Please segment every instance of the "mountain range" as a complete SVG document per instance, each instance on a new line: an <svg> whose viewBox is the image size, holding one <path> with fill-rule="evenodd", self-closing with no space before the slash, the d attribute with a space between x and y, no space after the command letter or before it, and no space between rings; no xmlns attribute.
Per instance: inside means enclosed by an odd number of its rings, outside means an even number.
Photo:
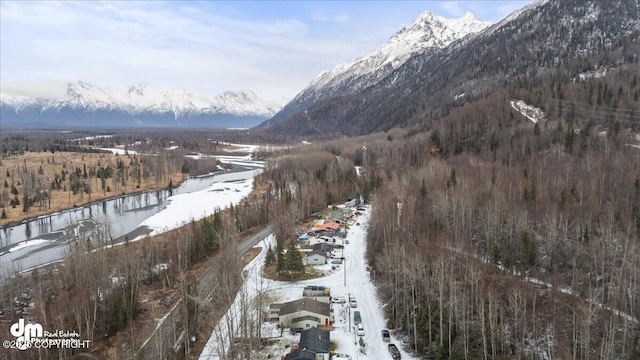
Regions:
<svg viewBox="0 0 640 360"><path fill-rule="evenodd" d="M469 12L460 18L449 19L434 15L430 11L425 11L410 25L400 30L385 43L370 53L360 57L351 62L342 64L329 71L324 71L272 118L265 122L262 126L268 126L279 122L304 109L315 102L336 96L355 94L377 84L396 70L414 55L424 53L428 54L444 48L450 44L471 34L477 33L488 27L491 23L480 20Z"/></svg>
<svg viewBox="0 0 640 360"><path fill-rule="evenodd" d="M155 89L143 84L121 89L104 89L92 84L82 82L67 84L66 92L55 98L28 97L3 92L0 101L1 126L29 127L109 126L246 128L260 124L268 134L314 136L355 135L387 130L397 126L425 125L448 114L453 108L475 102L499 90L540 98L528 90L534 84L547 83L548 88L572 81L594 70L637 65L640 39L640 2L625 0L541 0L513 13L498 23L491 25L469 14L457 19L447 19L425 12L372 52L320 74L288 103L284 100L263 100L252 92L224 93L215 97L204 96L177 89ZM609 71L604 77L615 76L616 71Z"/></svg>
<svg viewBox="0 0 640 360"><path fill-rule="evenodd" d="M151 87L145 84L123 88L103 88L90 83L80 81L76 83L67 83L65 91L45 97L24 95L19 92L10 93L3 91L0 102L0 108L3 127L83 127L90 123L92 127L193 127L220 128L250 128L272 116L286 103L286 99L266 100L251 92L225 92L216 96L207 96L176 88L166 89Z"/></svg>
<svg viewBox="0 0 640 360"><path fill-rule="evenodd" d="M637 1L615 0L605 2L589 0L541 0L510 15L498 23L484 29L479 25L465 37L462 31L458 37L406 53L401 61L384 63L385 72L374 66L365 75L358 75L358 65L367 63L368 58L385 53L378 50L348 66L340 66L315 80L271 119L262 124L268 133L311 136L355 135L387 130L393 127L428 123L445 115L453 108L479 100L501 88L526 88L527 83L560 82L567 83L582 73L601 67L613 68L639 62L637 52L640 29L640 5ZM446 29L438 18L424 13L415 23L396 34L389 43L378 49L384 49L396 39L418 28L417 24L430 24L421 28L424 32L442 33Z"/></svg>

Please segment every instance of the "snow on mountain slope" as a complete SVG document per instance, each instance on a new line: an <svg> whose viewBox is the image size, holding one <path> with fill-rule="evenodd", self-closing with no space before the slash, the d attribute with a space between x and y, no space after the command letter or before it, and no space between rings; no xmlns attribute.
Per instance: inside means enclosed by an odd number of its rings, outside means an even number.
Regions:
<svg viewBox="0 0 640 360"><path fill-rule="evenodd" d="M464 37L469 34L479 32L491 24L484 22L469 13L458 19L448 19L437 16L427 11L422 14L409 26L404 28L391 37L389 41L372 52L349 63L342 64L330 71L323 73L310 84L309 88L316 88L330 86L338 87L344 80L378 72L382 70L387 73L396 68L415 53L433 48L437 49L445 47L454 41ZM353 90L357 90L371 84L366 80L357 84Z"/></svg>
<svg viewBox="0 0 640 360"><path fill-rule="evenodd" d="M480 32L492 24L480 20L470 13L456 19L448 19L437 16L426 10L412 24L404 28L391 37L389 41L372 52L357 59L352 62L342 64L331 70L323 72L315 79L271 120L271 124L283 120L319 100L342 94L352 94L372 86L399 67L413 55L420 52L434 51L445 47L455 41L471 34Z"/></svg>
<svg viewBox="0 0 640 360"><path fill-rule="evenodd" d="M126 88L102 88L93 84L81 81L76 83L67 83L66 92L52 98L37 98L3 91L0 97L0 103L19 111L23 108L36 106L41 108L41 112L60 110L64 108L79 109L92 112L99 111L111 111L118 110L132 115L144 113L172 113L178 118L188 113L205 114L228 114L236 116L257 116L268 117L274 115L287 101L283 99L267 100L261 98L253 92L226 92L213 97L189 92L183 89L174 88L168 89L156 88L143 84Z"/></svg>

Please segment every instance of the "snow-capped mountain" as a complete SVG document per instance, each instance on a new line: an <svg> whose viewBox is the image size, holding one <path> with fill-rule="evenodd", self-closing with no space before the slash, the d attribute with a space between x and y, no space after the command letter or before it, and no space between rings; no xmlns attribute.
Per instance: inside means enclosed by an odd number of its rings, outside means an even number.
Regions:
<svg viewBox="0 0 640 360"><path fill-rule="evenodd" d="M456 19L449 19L434 15L430 11L425 11L410 25L404 28L391 37L389 41L371 52L351 62L342 64L329 71L323 72L315 79L274 117L268 121L269 125L283 120L295 113L302 110L316 101L339 95L352 94L372 86L395 70L416 53L433 51L444 48L453 42L468 35L480 32L492 24L480 20L470 13Z"/></svg>
<svg viewBox="0 0 640 360"><path fill-rule="evenodd" d="M67 83L63 92L60 87L46 96L29 96L30 90L21 88L17 90L8 85L4 86L0 98L3 127L14 126L26 127L33 126L169 126L225 127L251 127L276 113L286 103L286 99L266 100L251 92L225 92L216 96L207 96L176 88L165 89L151 87L145 84L123 88L102 88L93 84L81 81L76 83Z"/></svg>
<svg viewBox="0 0 640 360"><path fill-rule="evenodd" d="M453 42L441 49L415 52L385 76L371 85L356 92L343 92L304 104L301 99L310 92L300 94L270 121L268 133L299 134L307 136L356 135L387 130L396 126L408 126L431 123L450 113L453 108L479 101L498 91L510 92L512 87L523 87L522 91L527 93L529 84L549 83L548 89L576 78L590 69L613 68L637 64L640 42L640 2L625 0L539 0L515 12L496 24L478 33ZM428 16L422 15L418 21L406 29L419 28L420 22L428 23ZM341 78L352 78L358 82L370 76L353 77L342 73ZM392 62L383 62L385 67L392 67ZM539 94L530 94L534 99ZM313 84L322 82L318 78Z"/></svg>

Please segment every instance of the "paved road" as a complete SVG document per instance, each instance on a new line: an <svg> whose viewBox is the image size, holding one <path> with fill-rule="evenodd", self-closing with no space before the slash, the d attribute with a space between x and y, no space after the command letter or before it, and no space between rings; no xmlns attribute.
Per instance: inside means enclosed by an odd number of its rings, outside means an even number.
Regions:
<svg viewBox="0 0 640 360"><path fill-rule="evenodd" d="M150 335L137 352L136 358L149 359L160 359L183 358L184 330L184 325L182 321L182 299L179 300L163 318L159 319L154 332ZM260 241L273 233L273 226L268 226L253 235L249 236L239 243L237 246L239 256L243 255ZM202 275L199 279L199 290L202 297L209 300L215 288L213 267L209 267Z"/></svg>
<svg viewBox="0 0 640 360"><path fill-rule="evenodd" d="M260 241L265 238L273 232L273 226L271 225L246 238L237 245L238 253L240 257L246 253ZM210 301L212 293L215 289L214 278L215 270L210 266L201 276L199 280L199 297Z"/></svg>

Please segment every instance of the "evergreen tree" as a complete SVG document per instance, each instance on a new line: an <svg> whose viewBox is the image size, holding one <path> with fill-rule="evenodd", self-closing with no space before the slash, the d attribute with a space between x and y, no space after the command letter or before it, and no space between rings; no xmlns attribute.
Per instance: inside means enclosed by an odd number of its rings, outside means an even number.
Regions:
<svg viewBox="0 0 640 360"><path fill-rule="evenodd" d="M500 264L500 263L502 259L502 250L500 246L496 243L495 242L492 248L492 257L493 261L496 265Z"/></svg>
<svg viewBox="0 0 640 360"><path fill-rule="evenodd" d="M524 272L532 268L535 264L536 253L535 246L528 232L524 231L521 235L521 240L519 256L520 257L519 262L520 271Z"/></svg>
<svg viewBox="0 0 640 360"><path fill-rule="evenodd" d="M575 140L575 136L574 129L572 123L570 123L566 133L565 136L564 147L565 145L565 151L568 153L572 153L574 140Z"/></svg>
<svg viewBox="0 0 640 360"><path fill-rule="evenodd" d="M266 253L265 258L264 266L267 267L268 267L273 264L273 263L275 260L275 254L271 246L269 246Z"/></svg>
<svg viewBox="0 0 640 360"><path fill-rule="evenodd" d="M423 178L420 190L420 196L424 198L426 196L427 192L426 184L424 179Z"/></svg>
<svg viewBox="0 0 640 360"><path fill-rule="evenodd" d="M285 254L286 269L290 271L299 273L304 271L304 265L301 252L297 249L295 243L291 242L287 249L286 256Z"/></svg>
<svg viewBox="0 0 640 360"><path fill-rule="evenodd" d="M535 201L537 197L536 184L532 179L531 183L531 187L529 188L525 188L524 191L524 199L527 201Z"/></svg>
<svg viewBox="0 0 640 360"><path fill-rule="evenodd" d="M455 169L452 169L449 180L447 182L447 187L455 187L457 183L457 181Z"/></svg>
<svg viewBox="0 0 640 360"><path fill-rule="evenodd" d="M185 174L190 172L190 168L188 163L185 161L183 164L181 171L184 175Z"/></svg>

